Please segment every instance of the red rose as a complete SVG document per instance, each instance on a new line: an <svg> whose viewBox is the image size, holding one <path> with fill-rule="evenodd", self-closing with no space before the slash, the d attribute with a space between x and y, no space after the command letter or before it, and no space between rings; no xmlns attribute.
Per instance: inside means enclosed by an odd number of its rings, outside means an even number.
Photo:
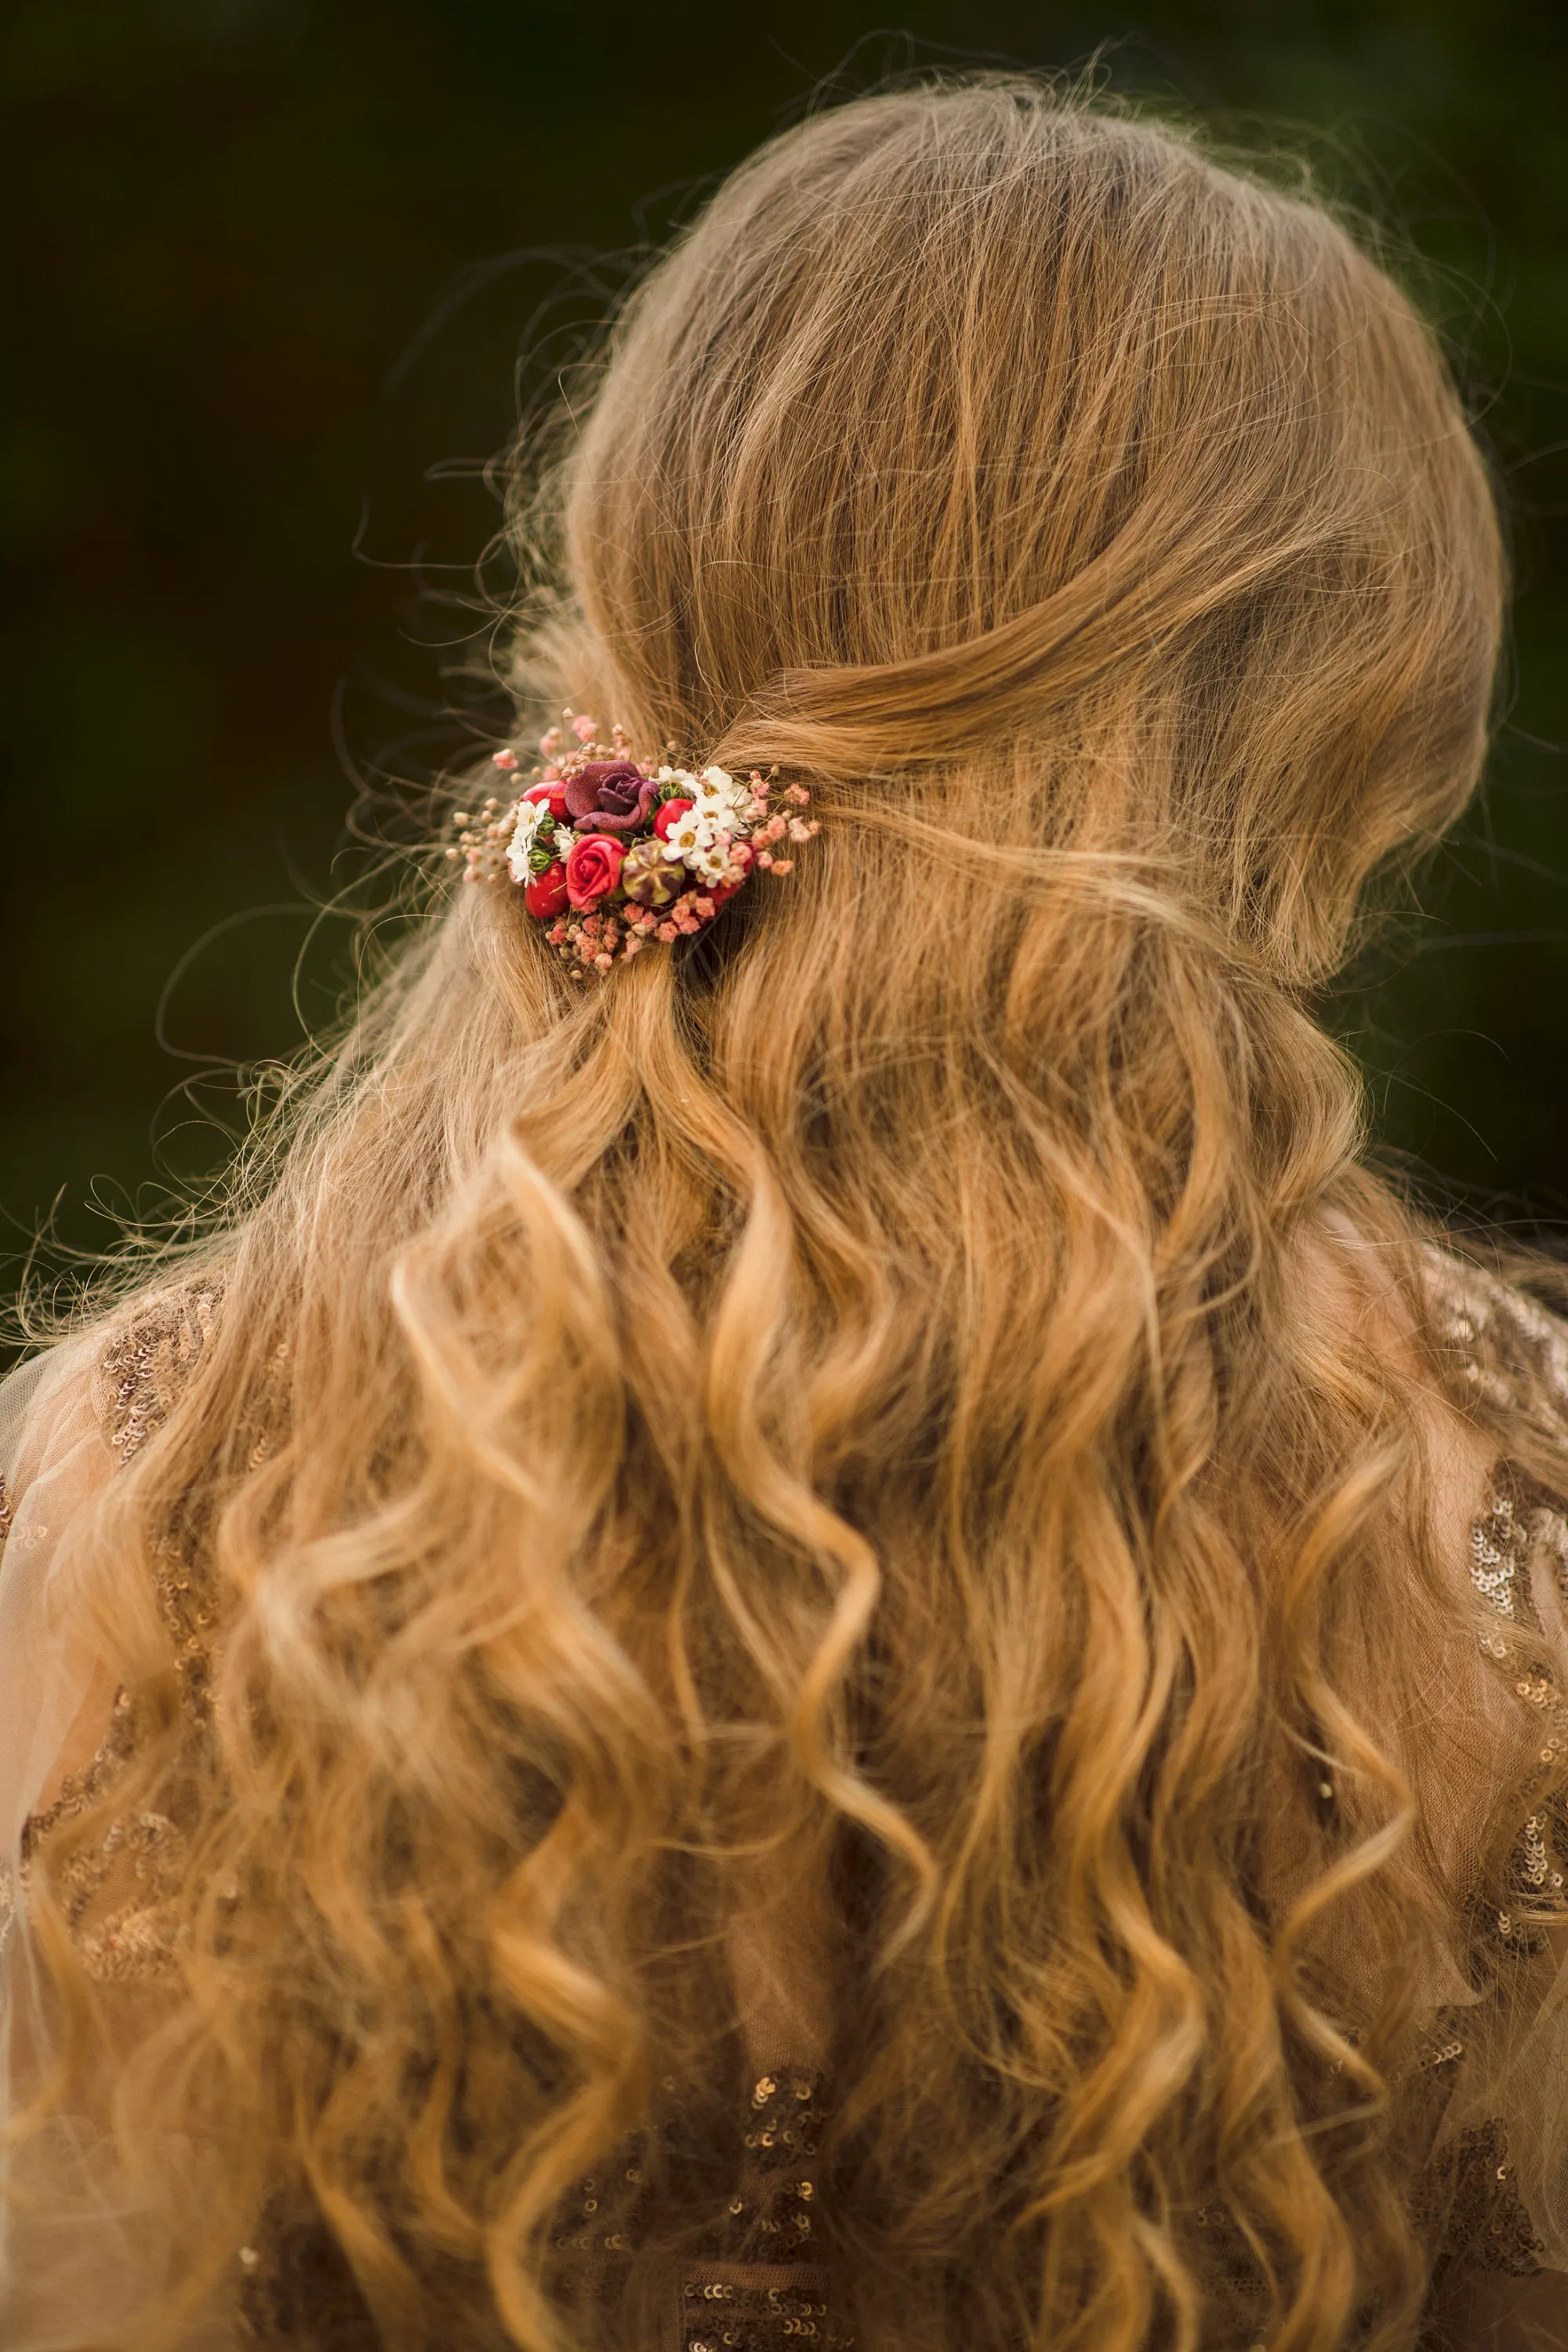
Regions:
<svg viewBox="0 0 1568 2352"><path fill-rule="evenodd" d="M730 845L730 862L743 868L742 880L746 879L754 860L754 854L747 841L736 840ZM709 893L716 911L725 904L742 886L742 881L710 887Z"/></svg>
<svg viewBox="0 0 1568 2352"><path fill-rule="evenodd" d="M654 821L654 832L659 839L667 838L671 827L694 805L690 798L675 798L661 803Z"/></svg>
<svg viewBox="0 0 1568 2352"><path fill-rule="evenodd" d="M552 817L558 820L564 817L566 805L565 799L566 788L563 782L557 781L553 782L543 782L527 790L522 795L523 800L534 803L548 802Z"/></svg>
<svg viewBox="0 0 1568 2352"><path fill-rule="evenodd" d="M563 911L568 902L568 888L564 866L558 861L551 864L542 874L531 876L524 888L525 906L530 916L548 919Z"/></svg>
<svg viewBox="0 0 1568 2352"><path fill-rule="evenodd" d="M588 908L616 887L626 854L623 844L605 835L587 834L576 840L567 857L564 873L567 896L571 905L577 909Z"/></svg>

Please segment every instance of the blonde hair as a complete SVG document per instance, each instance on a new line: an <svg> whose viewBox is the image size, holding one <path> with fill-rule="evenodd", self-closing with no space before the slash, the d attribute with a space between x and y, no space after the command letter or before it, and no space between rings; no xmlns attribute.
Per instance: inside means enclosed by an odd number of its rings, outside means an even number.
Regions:
<svg viewBox="0 0 1568 2352"><path fill-rule="evenodd" d="M184 2277L216 2276L268 2197L322 2219L388 2345L626 2343L552 2253L566 2191L680 2100L714 2139L743 2063L727 1935L773 1887L841 1932L827 1949L842 2290L865 2347L1191 2347L1209 2337L1214 2214L1271 2286L1280 2352L1411 2344L1426 2281L1388 2112L1408 1919L1448 1900L1386 1726L1409 1719L1412 1631L1444 1619L1420 1529L1419 1380L1378 1355L1310 1277L1303 1239L1334 1215L1384 1250L1420 1328L1412 1220L1362 1165L1358 1081L1308 1002L1342 957L1368 876L1432 842L1466 802L1483 755L1502 572L1489 482L1433 337L1400 289L1317 203L1211 161L1191 136L1012 78L900 89L815 116L747 161L627 301L552 466L520 457L514 529L545 582L515 633L524 711L575 701L646 741L809 775L824 829L786 887L744 891L709 940L574 987L506 892L446 892L336 1054L292 1097L249 1197L200 1262L224 1302L181 1405L114 1484L91 1531L102 1578L127 1596L177 1552L225 1596L209 1723L192 1748L155 1611L121 1598L122 1670L145 1718L132 1788L182 1787L190 1843L178 1989L116 2078L126 2146L181 2127L220 2147ZM1352 1890L1373 1997L1355 2009L1318 1932ZM673 2261L689 2216L671 2168L649 2261ZM1325 1758L1345 1796L1335 1838L1313 1812Z"/></svg>

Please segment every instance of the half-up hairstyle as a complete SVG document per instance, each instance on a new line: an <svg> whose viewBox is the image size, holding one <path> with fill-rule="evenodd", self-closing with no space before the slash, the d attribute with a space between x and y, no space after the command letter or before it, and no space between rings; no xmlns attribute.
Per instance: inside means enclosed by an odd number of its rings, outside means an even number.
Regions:
<svg viewBox="0 0 1568 2352"><path fill-rule="evenodd" d="M1010 78L915 88L816 114L747 162L629 299L544 467L520 451L513 529L545 583L514 634L521 729L571 703L697 757L805 778L824 828L784 890L747 889L699 947L652 950L599 984L572 982L506 890L432 888L430 919L326 1066L300 1087L200 1270L223 1294L183 1402L113 1483L86 1540L103 1592L153 1589L174 1544L218 1597L210 1708L195 1765L155 1612L119 1602L117 1666L146 1722L126 1784L148 1804L180 1772L189 1854L165 2017L119 2065L124 2147L182 2130L220 2150L177 2273L195 2294L273 2212L309 2216L390 2347L627 2345L714 2188L749 2077L735 1953L752 1937L782 1959L821 2035L834 2124L821 2160L838 2306L864 2352L1122 2352L1226 2341L1226 2277L1254 2277L1277 2352L1412 2345L1427 2273L1403 2176L1397 2095L1422 1946L1458 1899L1424 1802L1425 1660L1461 1637L1424 1510L1426 1321L1413 1222L1363 1165L1359 1083L1310 1003L1344 955L1368 877L1435 841L1477 781L1499 639L1502 560L1488 478L1433 337L1405 294L1316 202L1214 163L1189 136ZM652 2183L635 2301L597 2304L573 2267L563 2200L632 2147ZM1374 1254L1408 1347L1374 1349L1321 1265L1331 1232ZM60 1932L55 1959L89 2068L93 2001Z"/></svg>

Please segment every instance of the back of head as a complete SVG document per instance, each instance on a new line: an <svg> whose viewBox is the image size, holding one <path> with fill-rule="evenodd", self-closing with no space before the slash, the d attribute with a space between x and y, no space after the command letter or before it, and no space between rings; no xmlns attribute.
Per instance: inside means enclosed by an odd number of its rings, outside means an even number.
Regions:
<svg viewBox="0 0 1568 2352"><path fill-rule="evenodd" d="M1235 936L1288 978L1316 976L1332 962L1368 869L1449 823L1474 781L1496 648L1500 577L1495 521L1481 467L1427 330L1393 284L1317 206L1233 175L1163 128L1065 104L1035 84L1003 81L880 98L814 119L744 165L631 303L567 473L567 576L588 627L567 666L609 706L680 740L798 761L877 795L868 779L1019 751L1051 785L1050 837L1157 860Z"/></svg>
<svg viewBox="0 0 1568 2352"><path fill-rule="evenodd" d="M246 2153L202 2227L223 2253L265 2192L322 2210L389 2342L575 2343L605 2324L573 2273L560 2200L677 2098L723 2144L730 2078L747 2079L738 1948L779 1950L835 2084L834 2168L867 2347L1188 2344L1209 2305L1199 2208L1248 2237L1304 2351L1330 2352L1373 2302L1382 2345L1408 2341L1421 2268L1378 2125L1380 2002L1355 2017L1290 1957L1328 1859L1285 1883L1278 1854L1316 1853L1301 1753L1331 1726L1363 1811L1332 1867L1397 1979L1397 1906L1438 1896L1384 1832L1406 1784L1356 1700L1350 1639L1409 1651L1407 1477L1420 1446L1409 1386L1300 1281L1301 1236L1335 1211L1401 1251L1411 1228L1359 1164L1356 1084L1303 1000L1342 954L1368 875L1436 836L1475 782L1500 628L1500 544L1483 471L1431 335L1396 287L1315 203L1219 167L1184 136L1007 79L888 94L813 117L743 165L628 301L563 458L516 506L519 532L559 561L554 604L517 635L519 690L600 710L639 740L807 776L824 827L784 891L743 893L704 942L574 983L507 897L457 892L292 1118L263 1193L210 1250L225 1304L183 1402L127 1471L96 1535L107 1578L181 1531L226 1618L186 1885L179 2074L131 2070L129 2112L205 2120ZM648 2263L676 2260L701 2165L661 2172ZM149 1800L179 1748L169 1725L138 1766ZM160 1671L146 1627L126 1635L128 1680ZM291 1888L218 1911L202 1887Z"/></svg>

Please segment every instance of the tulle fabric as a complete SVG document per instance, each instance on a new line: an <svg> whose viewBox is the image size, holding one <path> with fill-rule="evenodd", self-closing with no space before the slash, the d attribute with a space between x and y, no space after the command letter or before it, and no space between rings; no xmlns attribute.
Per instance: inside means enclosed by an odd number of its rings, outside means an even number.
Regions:
<svg viewBox="0 0 1568 2352"><path fill-rule="evenodd" d="M0 1559L0 1849L9 1864L17 1857L24 1822L36 1807L87 1695L93 1671L92 1652L66 1598L62 1569L64 1538L111 1474L115 1461L105 1437L91 1352L77 1345L37 1358L12 1373L0 1386L0 1469L10 1501L11 1525Z"/></svg>

